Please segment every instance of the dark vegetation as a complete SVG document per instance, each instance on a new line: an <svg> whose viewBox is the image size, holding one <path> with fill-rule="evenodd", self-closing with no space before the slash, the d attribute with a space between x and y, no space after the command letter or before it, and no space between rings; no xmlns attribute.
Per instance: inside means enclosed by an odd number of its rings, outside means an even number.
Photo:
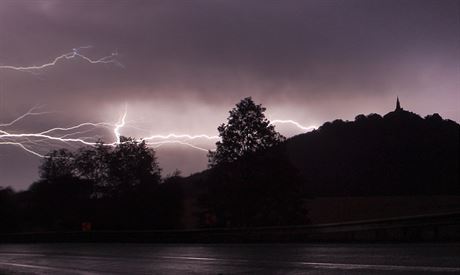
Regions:
<svg viewBox="0 0 460 275"><path fill-rule="evenodd" d="M221 138L215 152L209 153L210 169L185 178L177 172L163 178L153 150L144 143L125 137L115 146L108 146L101 142L96 146L82 148L75 152L61 150L50 152L40 167L40 180L31 185L27 191L15 192L10 188L0 188L0 204L1 232L81 230L82 223L90 222L93 230L139 230L181 228L187 225L184 216L191 213L199 222L199 227L246 227L276 225L295 225L309 223L304 200L317 196L353 196L432 195L437 194L460 195L459 161L460 125L453 121L442 119L437 113L424 118L399 108L382 117L376 114L358 115L353 122L338 120L326 123L317 130L285 140L270 124L263 114L265 108L254 103L251 98L245 98L231 111L227 123L218 127Z"/></svg>
<svg viewBox="0 0 460 275"><path fill-rule="evenodd" d="M201 198L201 203L211 216L211 220L207 221L208 225L221 226L251 226L274 225L305 224L307 220L301 189L302 182L297 170L290 162L286 154L283 142L285 138L279 134L264 116L265 108L254 103L250 97L244 99L230 111L227 124L223 124L217 128L222 141L217 142L216 151L210 152L209 156L211 169L205 181L205 190Z"/></svg>
<svg viewBox="0 0 460 275"><path fill-rule="evenodd" d="M179 227L182 208L182 194L177 182L179 178L179 174L174 174L162 179L154 151L146 146L144 142L138 142L132 139L122 137L121 142L114 147L108 146L100 142L94 147L86 147L74 152L63 149L49 153L40 167L40 180L32 184L28 190L15 195L9 188L1 191L3 199L0 203L7 204L3 208L8 215L14 215L13 225L3 228L7 230L16 229L31 231L64 230L80 230L82 223L90 223L93 230L121 230L163 228Z"/></svg>

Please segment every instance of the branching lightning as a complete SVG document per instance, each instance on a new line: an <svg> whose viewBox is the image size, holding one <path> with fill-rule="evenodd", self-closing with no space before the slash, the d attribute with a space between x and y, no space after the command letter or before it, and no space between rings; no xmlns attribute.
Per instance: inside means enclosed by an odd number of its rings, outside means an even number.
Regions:
<svg viewBox="0 0 460 275"><path fill-rule="evenodd" d="M77 129L83 127L87 126L100 127L104 127L109 128L113 127L114 124L113 124L105 122L96 123L86 122L77 125L65 128L63 127L59 127L48 129L37 134L39 134L43 135L48 134L52 132L59 131L69 131ZM82 133L84 132L75 132L77 133L71 133L64 136L67 136ZM87 131L83 131L86 132L90 131L89 130Z"/></svg>
<svg viewBox="0 0 460 275"><path fill-rule="evenodd" d="M74 48L71 52L63 54L55 58L51 61L47 63L39 65L27 66L18 66L4 65L0 65L0 70L11 70L25 72L33 73L33 72L41 70L57 65L60 61L73 59L78 58L91 64L114 64L119 66L123 66L115 58L119 53L115 52L110 55L97 59L93 59L80 53L80 50L83 49L90 48L90 46L86 46L84 47Z"/></svg>
<svg viewBox="0 0 460 275"><path fill-rule="evenodd" d="M33 112L37 108L32 108L31 110L8 123L0 124L0 145L10 145L17 146L27 152L40 157L45 155L38 150L45 142L47 149L57 142L66 145L76 144L93 146L96 145L96 137L69 137L74 135L78 136L89 132L97 128L102 128L111 129L115 138L114 142L105 144L108 146L114 146L121 142L121 129L126 126L127 109L122 115L121 118L117 123L101 122L97 123L87 122L68 127L57 127L48 129L40 132L28 133L14 133L6 128L32 115L45 114L50 112ZM188 146L195 149L207 152L209 149L203 148L191 143L186 140L202 139L206 139L210 140L219 138L217 136L201 135L175 134L169 134L167 135L155 135L139 139L138 141L145 141L147 145L157 148L165 144L178 144ZM81 130L84 127L92 129ZM60 135L55 134L60 132Z"/></svg>
<svg viewBox="0 0 460 275"><path fill-rule="evenodd" d="M12 145L17 146L29 153L41 157L45 155L37 150L45 144L47 149L57 143L68 145L76 144L92 146L96 145L97 137L91 136L84 137L80 135L88 133L98 128L110 129L114 136L115 141L105 144L108 146L115 146L121 142L121 130L128 125L126 121L128 113L126 107L118 122L114 123L106 122L97 122L99 123L86 122L67 127L57 127L34 133L14 133L6 129L14 124L31 116L47 114L51 112L37 112L38 107L34 107L24 114L7 123L0 124L0 145ZM192 143L195 140L201 140L214 141L220 138L216 135L198 134L196 135L171 133L166 135L153 135L141 138L136 141L140 142L144 141L147 145L158 148L166 144L175 144L187 146L202 151L207 152L212 148L204 148ZM302 130L311 130L315 128L314 126L306 127L293 120L273 120L271 124L284 123L292 124Z"/></svg>
<svg viewBox="0 0 460 275"><path fill-rule="evenodd" d="M37 112L35 111L41 108L41 106L36 106L34 107L33 107L28 111L22 115L7 123L0 123L0 127L6 127L11 126L21 120L29 116L34 116L48 114L52 112Z"/></svg>
<svg viewBox="0 0 460 275"><path fill-rule="evenodd" d="M128 114L126 105L124 111L117 123L103 122L85 122L75 125L67 127L56 127L37 132L27 133L18 133L10 129L20 122L34 116L39 116L53 113L49 112L41 111L43 106L36 106L16 118L8 122L0 123L0 145L6 145L17 146L26 152L39 157L45 157L46 152L53 148L65 146L79 146L83 145L92 146L96 145L101 136L83 136L99 129L104 129L110 131L114 137L114 141L105 145L110 146L114 146L121 143L121 132L124 127L131 127L126 120ZM11 70L15 71L33 73L55 66L62 61L74 59L78 58L90 64L111 64L122 66L115 58L117 54L116 52L98 59L93 59L85 55L81 54L81 50L89 48L90 46L74 48L71 52L63 54L44 64L29 66L22 66L0 65L0 70ZM204 148L197 145L197 140L206 141L211 146L219 137L215 135L199 134L196 135L171 133L166 135L152 135L138 139L139 142L144 142L148 145L157 148L167 144L174 144L187 146L201 151L208 152L211 148ZM271 122L273 124L291 124L303 131L309 131L315 129L315 126L304 126L293 120L280 120L276 119Z"/></svg>
<svg viewBox="0 0 460 275"><path fill-rule="evenodd" d="M88 130L81 131L82 128L87 127L97 128L100 127L114 127L113 124L104 122L98 123L85 122L71 127L58 127L35 133L15 133L8 129L22 120L32 116L37 116L52 113L50 112L39 112L40 106L35 106L22 115L6 123L0 123L0 145L11 145L16 146L36 156L43 157L45 156L37 150L45 146L48 150L56 142L63 143L67 145L74 143L79 143L85 145L94 145L95 142L88 141L88 138L77 136L92 131ZM115 52L107 56L102 57L98 59L93 59L81 53L81 50L91 48L91 46L85 46L72 49L72 51L56 57L49 62L41 65L25 66L0 65L0 70L10 70L22 72L33 73L55 66L62 61L76 59L80 59L90 64L114 64L122 67L122 64L115 59L118 54ZM116 124L115 129L123 127L123 124L120 125ZM60 136L54 133L63 133Z"/></svg>

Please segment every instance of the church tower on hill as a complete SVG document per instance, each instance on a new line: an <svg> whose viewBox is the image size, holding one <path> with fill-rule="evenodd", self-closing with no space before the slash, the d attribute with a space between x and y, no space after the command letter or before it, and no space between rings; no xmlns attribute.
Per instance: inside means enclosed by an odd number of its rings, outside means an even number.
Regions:
<svg viewBox="0 0 460 275"><path fill-rule="evenodd" d="M403 111L403 107L402 109L400 105L399 97L397 97L396 106L395 112L396 110L396 112L401 111Z"/></svg>

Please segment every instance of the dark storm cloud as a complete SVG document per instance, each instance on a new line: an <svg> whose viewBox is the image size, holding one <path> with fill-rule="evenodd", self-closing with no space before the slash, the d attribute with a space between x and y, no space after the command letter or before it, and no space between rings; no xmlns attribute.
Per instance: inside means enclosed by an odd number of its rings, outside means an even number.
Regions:
<svg viewBox="0 0 460 275"><path fill-rule="evenodd" d="M438 112L452 119L460 120L458 104L460 45L459 2L454 0L432 1L351 0L347 1L214 1L20 1L0 0L0 64L19 65L41 64L60 54L79 46L93 45L85 53L96 58L118 51L123 68L109 65L92 66L82 63L66 63L37 75L23 74L15 72L0 72L0 80L3 84L3 106L0 115L9 118L37 103L44 103L52 109L67 111L73 115L61 116L60 123L82 121L99 116L96 120L105 119L98 111L126 102L136 106L136 102L157 102L168 105L173 113L189 104L189 113L183 112L189 118L207 106L212 113L220 110L216 120L210 120L204 130L214 129L218 119L225 117L228 108L241 97L253 95L281 118L289 118L295 113L307 123L319 123L339 117L351 119L358 113L384 112L392 107L394 97L399 94L414 111L424 114ZM180 124L183 119L176 114L168 116L170 126ZM48 119L45 124L33 126L38 128L55 123Z"/></svg>
<svg viewBox="0 0 460 275"><path fill-rule="evenodd" d="M400 73L404 74L403 81L412 80L409 72L418 68L401 68L405 59L433 58L455 64L453 57L458 57L458 16L455 1L244 1L87 1L24 1L19 4L7 2L2 5L2 36L7 39L1 45L2 56L8 56L7 61L17 63L38 62L79 45L95 45L92 54L118 50L121 54L120 59L127 68L122 71L108 70L85 75L85 81L75 77L76 72L59 76L68 90L78 90L78 94L98 92L115 96L127 97L124 89L113 90L113 86L138 89L139 96L146 96L141 88L147 88L150 93L160 93L163 88L173 88L182 98L184 89L198 93L200 97L221 98L222 94L261 87L264 93L276 93L286 85L297 85L297 93L304 94L345 93L382 92L389 83L399 82ZM47 94L55 95L55 80L45 89Z"/></svg>

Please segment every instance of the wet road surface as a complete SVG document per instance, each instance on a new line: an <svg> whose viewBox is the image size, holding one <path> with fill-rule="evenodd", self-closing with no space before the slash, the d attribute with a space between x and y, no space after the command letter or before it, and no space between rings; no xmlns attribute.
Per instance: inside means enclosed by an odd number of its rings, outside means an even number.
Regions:
<svg viewBox="0 0 460 275"><path fill-rule="evenodd" d="M0 245L0 274L460 274L460 244L181 244L89 244L8 244Z"/></svg>

